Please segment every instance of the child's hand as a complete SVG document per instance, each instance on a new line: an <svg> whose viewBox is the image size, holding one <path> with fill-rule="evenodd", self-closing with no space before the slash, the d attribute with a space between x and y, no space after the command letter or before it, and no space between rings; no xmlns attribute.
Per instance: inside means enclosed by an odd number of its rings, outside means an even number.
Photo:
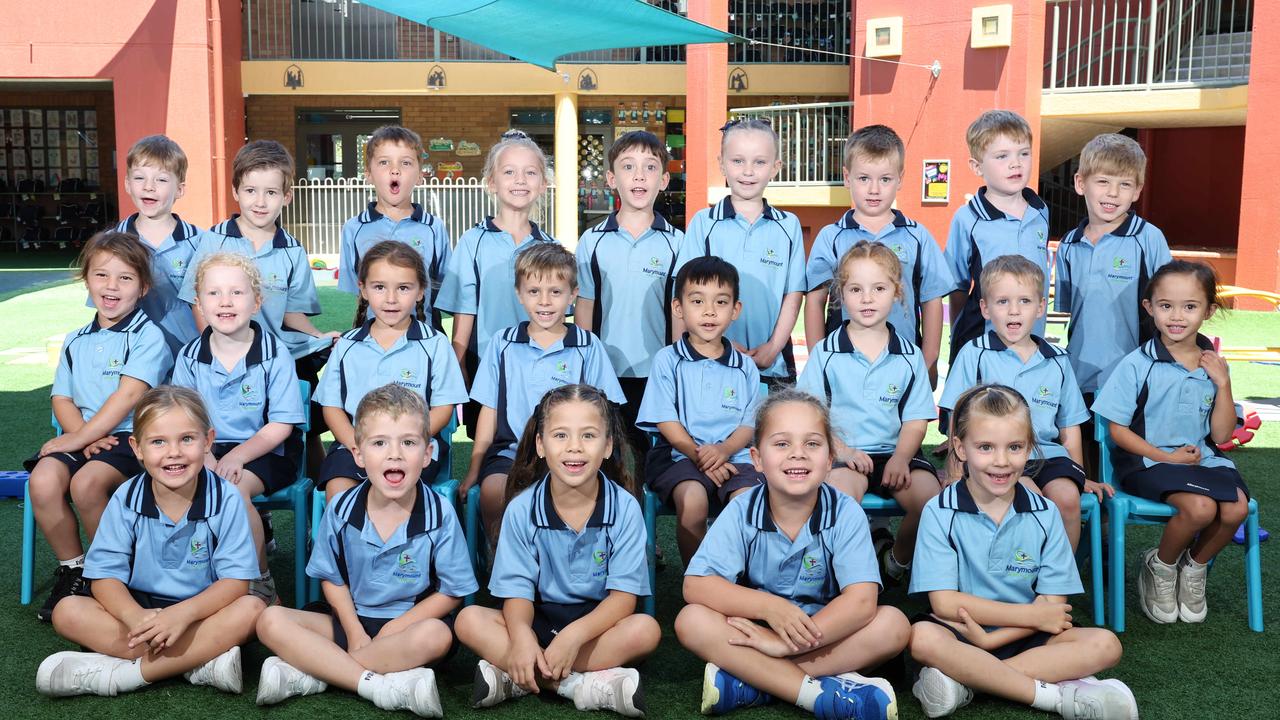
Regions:
<svg viewBox="0 0 1280 720"><path fill-rule="evenodd" d="M75 438L74 434L68 433L56 437L43 444L39 453L40 457L57 453L72 453L84 449L84 445Z"/></svg>
<svg viewBox="0 0 1280 720"><path fill-rule="evenodd" d="M774 596L762 610L762 618L782 640L788 644L789 654L794 654L814 648L821 637L821 630L809 615L797 606L782 598Z"/></svg>
<svg viewBox="0 0 1280 720"><path fill-rule="evenodd" d="M119 442L117 438L111 434L88 445L84 450L84 455L86 459L90 459L97 454L115 447Z"/></svg>
<svg viewBox="0 0 1280 720"><path fill-rule="evenodd" d="M1036 622L1035 629L1057 635L1072 627L1071 606L1067 603L1051 601L1043 596L1038 596L1032 605L1036 612Z"/></svg>
<svg viewBox="0 0 1280 720"><path fill-rule="evenodd" d="M1200 360L1200 364L1216 387L1221 388L1230 384L1229 368L1227 362L1217 353L1211 350L1207 350L1202 352Z"/></svg>
<svg viewBox="0 0 1280 720"><path fill-rule="evenodd" d="M224 455L221 459L217 461L214 472L218 475L232 483L238 485L240 481L242 471L245 464L240 458L239 446Z"/></svg>
<svg viewBox="0 0 1280 720"><path fill-rule="evenodd" d="M543 653L547 669L546 676L553 681L563 680L572 672L574 664L583 644L583 639L570 627L566 627L555 636Z"/></svg>
<svg viewBox="0 0 1280 720"><path fill-rule="evenodd" d="M738 472L737 467L730 463L726 463L706 473L707 477L718 487L720 487Z"/></svg>
<svg viewBox="0 0 1280 720"><path fill-rule="evenodd" d="M931 389L936 390L938 379L938 361L936 357L932 361L927 364L927 370Z"/></svg>
<svg viewBox="0 0 1280 720"><path fill-rule="evenodd" d="M132 648L143 643L147 644L152 653L158 653L176 644L190 626L192 620L184 610L176 605L161 610L130 633L128 646Z"/></svg>
<svg viewBox="0 0 1280 720"><path fill-rule="evenodd" d="M347 632L347 649L348 655L363 649L371 644L373 640L361 626L355 633Z"/></svg>
<svg viewBox="0 0 1280 720"><path fill-rule="evenodd" d="M839 459L847 464L849 468L864 475L869 475L873 469L873 462L870 456L866 452L855 449L850 449L848 454Z"/></svg>
<svg viewBox="0 0 1280 720"><path fill-rule="evenodd" d="M540 690L536 679L539 672L550 678L551 672L542 649L538 645L536 638L531 629L527 629L522 632L518 631L512 634L512 643L505 662L505 668L514 683L536 695Z"/></svg>
<svg viewBox="0 0 1280 720"><path fill-rule="evenodd" d="M701 471L708 473L713 470L724 464L728 461L729 456L720 443L706 444L697 446L697 456L696 463Z"/></svg>
<svg viewBox="0 0 1280 720"><path fill-rule="evenodd" d="M140 630L143 625L153 619L160 611L156 609L149 609L138 606L134 611L126 611L125 616L122 620L129 629L129 636L131 637ZM134 643L130 642L129 646L133 647Z"/></svg>
<svg viewBox="0 0 1280 720"><path fill-rule="evenodd" d="M990 641L990 636L986 629L972 618L964 608L958 608L958 615L959 623L948 623L959 632L973 645L984 650L990 650L995 649Z"/></svg>
<svg viewBox="0 0 1280 720"><path fill-rule="evenodd" d="M756 347L751 349L747 354L752 357L758 368L762 370L770 368L774 363L781 349L773 347L770 342L766 342Z"/></svg>
<svg viewBox="0 0 1280 720"><path fill-rule="evenodd" d="M1113 497L1115 493L1115 488L1110 485L1105 484L1086 479L1083 488L1082 493L1090 493L1095 495L1100 502L1110 497Z"/></svg>
<svg viewBox="0 0 1280 720"><path fill-rule="evenodd" d="M788 657L792 654L791 645L780 638L773 630L763 627L748 619L740 617L730 617L726 619L728 624L738 630L745 637L737 638L731 638L727 641L730 645L750 647L768 656L778 658Z"/></svg>
<svg viewBox="0 0 1280 720"><path fill-rule="evenodd" d="M886 462L881 482L882 487L892 491L907 489L910 485L910 469L908 461L895 454Z"/></svg>
<svg viewBox="0 0 1280 720"><path fill-rule="evenodd" d="M1170 452L1164 453L1164 462L1177 464L1198 465L1201 459L1201 451L1196 445L1185 445Z"/></svg>
<svg viewBox="0 0 1280 720"><path fill-rule="evenodd" d="M341 337L342 333L335 331L328 332L324 332L317 336L319 338L330 338L330 345L335 344L337 340Z"/></svg>
<svg viewBox="0 0 1280 720"><path fill-rule="evenodd" d="M465 498L470 488L478 482L479 467L479 463L474 462L470 463L467 471L459 485L458 492L460 498Z"/></svg>

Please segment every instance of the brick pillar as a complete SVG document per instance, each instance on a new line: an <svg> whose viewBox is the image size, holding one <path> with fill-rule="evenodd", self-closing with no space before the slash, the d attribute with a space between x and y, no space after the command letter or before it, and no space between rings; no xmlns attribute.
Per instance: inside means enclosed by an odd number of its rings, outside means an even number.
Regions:
<svg viewBox="0 0 1280 720"><path fill-rule="evenodd" d="M1280 145L1266 134L1280 110L1280 3L1258 1L1254 6L1254 15L1241 196L1238 254L1236 266L1236 285L1270 291L1280 291L1280 236L1275 231L1280 225L1280 203L1276 202L1274 191L1274 169L1280 162ZM1245 309L1271 309L1257 300L1241 299L1236 306Z"/></svg>
<svg viewBox="0 0 1280 720"><path fill-rule="evenodd" d="M686 213L689 218L708 203L708 188L722 183L718 162L720 129L727 116L727 45L723 43L691 45L687 48L686 81L687 104L685 128L686 142L685 164L686 174ZM728 0L688 0L688 19L723 30L728 30Z"/></svg>

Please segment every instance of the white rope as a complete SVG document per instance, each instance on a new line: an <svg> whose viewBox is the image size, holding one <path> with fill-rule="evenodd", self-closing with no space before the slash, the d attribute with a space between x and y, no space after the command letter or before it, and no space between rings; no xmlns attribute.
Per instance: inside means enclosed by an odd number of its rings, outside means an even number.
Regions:
<svg viewBox="0 0 1280 720"><path fill-rule="evenodd" d="M922 68L930 71L937 78L941 70L941 63L937 60L928 65L881 58L808 48L791 45L754 40L747 40L750 45L766 46L811 53L854 59L858 59Z"/></svg>

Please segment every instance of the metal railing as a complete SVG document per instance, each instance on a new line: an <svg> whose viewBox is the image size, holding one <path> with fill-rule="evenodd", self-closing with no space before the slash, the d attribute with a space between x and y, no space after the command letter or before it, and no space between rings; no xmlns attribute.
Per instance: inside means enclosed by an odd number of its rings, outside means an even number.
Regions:
<svg viewBox="0 0 1280 720"><path fill-rule="evenodd" d="M514 60L510 56L351 0L243 0L243 60L301 59L320 60L393 60L505 62ZM756 45L734 44L729 47L729 63L802 63L847 64L848 59L805 51L809 49L848 53L850 42L850 0L730 0L729 31L756 41L789 45L785 48ZM685 61L685 45L593 51L565 56L564 63L680 63ZM687 0L644 0L670 12L686 15Z"/></svg>
<svg viewBox="0 0 1280 720"><path fill-rule="evenodd" d="M293 186L293 200L283 210L281 222L306 248L309 254L338 254L341 229L346 220L362 211L374 198L374 187L361 178L317 179L299 178ZM413 201L444 221L453 240L496 210L493 199L486 191L481 180L477 178L443 179L431 178L413 189ZM549 232L553 232L555 188L549 187L532 218Z"/></svg>
<svg viewBox="0 0 1280 720"><path fill-rule="evenodd" d="M782 167L772 184L791 185L839 185L842 181L843 153L844 144L851 131L852 102L830 102L824 103L767 106L729 109L731 118L756 118L768 121L778 134Z"/></svg>
<svg viewBox="0 0 1280 720"><path fill-rule="evenodd" d="M1052 0L1047 17L1047 42L1043 86L1047 92L1158 88L1180 86L1238 85L1248 83L1253 15L1253 0Z"/></svg>

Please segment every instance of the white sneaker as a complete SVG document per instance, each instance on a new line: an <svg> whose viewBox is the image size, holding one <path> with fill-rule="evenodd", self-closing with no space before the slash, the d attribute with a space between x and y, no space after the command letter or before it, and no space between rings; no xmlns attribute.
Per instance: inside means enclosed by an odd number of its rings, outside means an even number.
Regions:
<svg viewBox="0 0 1280 720"><path fill-rule="evenodd" d="M940 670L930 667L923 667L912 689L912 693L920 702L927 718L935 718L950 715L973 700L972 690L944 674Z"/></svg>
<svg viewBox="0 0 1280 720"><path fill-rule="evenodd" d="M1178 571L1175 566L1166 565L1157 559L1157 548L1151 548L1141 555L1138 570L1139 582L1140 605L1144 614L1155 623L1164 624L1173 623L1178 617L1177 587Z"/></svg>
<svg viewBox="0 0 1280 720"><path fill-rule="evenodd" d="M193 685L204 685L211 686L221 691L233 694L238 694L242 691L241 650L239 646L235 646L227 651L198 667L185 673L184 677Z"/></svg>
<svg viewBox="0 0 1280 720"><path fill-rule="evenodd" d="M514 683L508 674L496 666L480 658L477 664L473 682L473 708L491 707L509 699L522 697L528 694L527 690Z"/></svg>
<svg viewBox="0 0 1280 720"><path fill-rule="evenodd" d="M1177 596L1178 610L1178 620L1189 623L1202 623L1207 615L1206 587L1208 564L1193 564L1189 552L1184 550L1178 562Z"/></svg>
<svg viewBox="0 0 1280 720"><path fill-rule="evenodd" d="M271 656L264 661L260 674L256 704L261 706L279 703L287 698L322 693L328 688L326 683L290 665L277 656Z"/></svg>
<svg viewBox="0 0 1280 720"><path fill-rule="evenodd" d="M117 689L111 679L112 672L122 666L129 665L130 661L90 652L77 652L63 651L49 656L39 666L36 679L37 690L42 694L53 697L62 697L88 694L110 697L117 696Z"/></svg>
<svg viewBox="0 0 1280 720"><path fill-rule="evenodd" d="M1066 681L1059 683L1062 698L1060 714L1066 720L1138 720L1139 715L1135 699L1130 689L1121 681L1114 679L1104 680L1084 680Z"/></svg>
<svg viewBox="0 0 1280 720"><path fill-rule="evenodd" d="M385 681L374 700L375 706L387 710L408 710L421 717L440 718L443 714L433 670L426 668L417 668L410 670L384 674Z"/></svg>
<svg viewBox="0 0 1280 720"><path fill-rule="evenodd" d="M632 668L617 667L608 669L581 673L581 680L574 693L574 704L578 710L611 710L627 717L643 717L645 713L645 701L638 671Z"/></svg>

